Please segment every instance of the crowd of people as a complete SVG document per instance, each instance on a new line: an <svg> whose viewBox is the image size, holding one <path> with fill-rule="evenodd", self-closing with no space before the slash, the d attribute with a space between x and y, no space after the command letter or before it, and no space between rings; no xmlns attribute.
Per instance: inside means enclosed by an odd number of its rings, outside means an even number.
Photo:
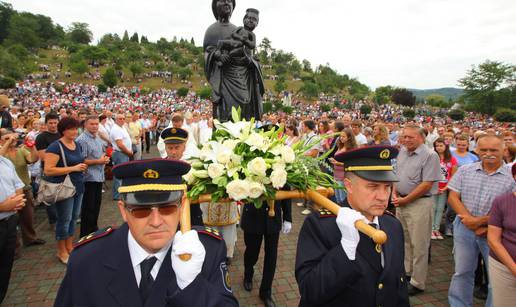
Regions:
<svg viewBox="0 0 516 307"><path fill-rule="evenodd" d="M321 97L320 101L311 104L295 101L292 115L281 112L265 114L256 126L271 125L285 126L286 144L290 146L300 141L309 144L317 136L327 136L304 154L315 157L331 152L321 167L333 176L338 187L335 191L335 201L340 204L348 198L346 186L346 166L334 157L359 148L374 146L394 146L401 152L392 162L399 181L394 184L390 207L402 225L404 236L404 265L408 281L408 295L416 295L426 290L432 240L442 240L445 236L453 237L455 271L451 279L448 299L451 306L471 306L474 295L486 299L486 306L509 306L514 299L516 283L516 210L515 158L516 152L516 126L512 123L499 123L479 114L470 114L464 121L454 122L442 112L425 108L412 119L403 118L401 107L390 105L378 106L366 101L343 102L349 107L323 112L319 106L333 97ZM186 159L211 137L213 126L211 101L199 98L192 90L186 97L179 97L176 90L162 89L146 93L137 88L116 87L101 94L96 86L85 84L60 84L27 80L0 96L0 131L1 135L0 166L2 174L17 174L12 176L0 176L0 304L6 294L13 260L22 248L16 233L19 227L23 246L46 244L37 234L33 226L34 205L44 205L57 242L56 258L65 265L73 248L76 224L80 221L80 237L97 231L103 192L109 192L104 182L112 178L111 167L134 160L139 160L156 145L162 158L174 156L160 137L162 130L172 127L187 131L187 139L182 155L176 158ZM43 199L38 193L40 184L57 184L69 180L75 191L74 195L54 202ZM319 209L309 202L297 202L305 216ZM112 200L120 201L120 180L113 177ZM270 297L273 276L263 274L268 280L260 290ZM226 242L231 259L237 234ZM374 108L370 114L361 114L359 107L368 103ZM291 219L280 221L278 232L291 226ZM252 264L245 272L252 277L255 256L246 256ZM259 239L248 235L245 239L247 245ZM275 269L275 261L263 270Z"/></svg>

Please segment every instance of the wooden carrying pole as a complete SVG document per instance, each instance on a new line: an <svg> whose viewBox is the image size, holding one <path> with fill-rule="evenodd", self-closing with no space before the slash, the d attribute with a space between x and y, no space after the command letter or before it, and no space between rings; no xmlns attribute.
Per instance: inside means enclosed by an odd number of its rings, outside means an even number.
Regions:
<svg viewBox="0 0 516 307"><path fill-rule="evenodd" d="M306 192L296 190L292 191L277 191L276 193L275 200L291 199L296 198L303 198L311 200L328 210L337 216L341 207L326 197L333 195L333 189L318 188L317 190L309 190ZM384 231L375 228L360 220L355 222L355 227L361 232L372 238L376 244L384 244L387 240L387 236ZM190 218L190 201L187 197L183 203L183 209L181 217L181 230L183 233L191 229ZM199 196L198 200L192 201L192 203L211 202L211 194L204 194ZM188 254L184 254L179 257L184 261L188 261L192 256ZM222 199L218 202L231 201L230 199Z"/></svg>
<svg viewBox="0 0 516 307"><path fill-rule="evenodd" d="M191 224L190 203L190 199L186 196L186 192L185 190L185 195L182 207L182 213L180 217L180 228L182 233L186 233L187 231L191 230ZM178 256L180 257L180 259L184 261L189 261L191 258L191 254L182 254Z"/></svg>
<svg viewBox="0 0 516 307"><path fill-rule="evenodd" d="M387 240L387 236L385 232L377 229L373 227L361 220L355 221L355 227L361 232L373 239L376 244L384 244ZM308 198L313 201L322 206L333 213L333 214L337 215L341 207L316 191L312 190L308 190L306 194L307 194Z"/></svg>

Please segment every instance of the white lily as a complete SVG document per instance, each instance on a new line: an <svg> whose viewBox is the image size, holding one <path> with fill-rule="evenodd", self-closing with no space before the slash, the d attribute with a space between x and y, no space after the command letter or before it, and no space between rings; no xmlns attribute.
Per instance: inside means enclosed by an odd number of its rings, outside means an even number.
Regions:
<svg viewBox="0 0 516 307"><path fill-rule="evenodd" d="M214 123L217 129L220 129L228 132L231 136L235 138L239 138L241 135L243 130L251 128L250 127L250 122L242 121L241 121L234 123L229 121L227 122L221 123L216 120Z"/></svg>

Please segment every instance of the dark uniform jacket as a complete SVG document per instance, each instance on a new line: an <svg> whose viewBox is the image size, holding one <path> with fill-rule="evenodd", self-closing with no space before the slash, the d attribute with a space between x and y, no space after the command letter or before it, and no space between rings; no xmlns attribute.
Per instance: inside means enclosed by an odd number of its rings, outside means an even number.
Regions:
<svg viewBox="0 0 516 307"><path fill-rule="evenodd" d="M8 110L0 112L0 116L2 120L1 119L1 124L0 128L12 129L12 117L9 112Z"/></svg>
<svg viewBox="0 0 516 307"><path fill-rule="evenodd" d="M384 264L383 268L374 265L374 261L371 257L377 252L372 248L373 244L368 245L365 240L371 240L362 233L356 252L356 257L354 261L349 260L340 242L341 238L341 233L336 223L336 216L328 211L321 210L311 214L305 221L300 232L297 250L295 273L301 297L300 306L322 306L379 307L410 306L408 296L404 265L404 241L401 223L393 216L387 213L379 217L380 229L386 232L388 239L383 246Z"/></svg>
<svg viewBox="0 0 516 307"><path fill-rule="evenodd" d="M75 306L93 306L106 307L110 306L143 307L128 249L128 224L123 224L120 228L101 238L96 239L74 250L69 260L66 273L58 293L54 306L70 307ZM171 265L170 248L159 271L150 294L145 305L150 307L169 306L238 306L238 302L234 297L229 287L227 276L227 268L224 261L226 254L226 247L223 240L214 234L199 231L199 237L206 250L206 255L201 273L196 278L192 283L181 291L177 284L175 275Z"/></svg>
<svg viewBox="0 0 516 307"><path fill-rule="evenodd" d="M264 201L262 207L258 209L251 203L245 203L242 211L241 223L241 227L244 232L252 234L258 234L262 235L275 234L281 232L283 221L287 221L292 222L291 209L291 199L286 199L288 200L275 201L274 209L275 213L275 217L269 217L268 212L269 208L268 203Z"/></svg>

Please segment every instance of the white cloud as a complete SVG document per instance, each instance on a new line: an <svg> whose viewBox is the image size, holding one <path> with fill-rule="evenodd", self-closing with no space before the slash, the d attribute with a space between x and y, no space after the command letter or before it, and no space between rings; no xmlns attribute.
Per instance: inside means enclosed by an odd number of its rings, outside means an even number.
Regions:
<svg viewBox="0 0 516 307"><path fill-rule="evenodd" d="M333 0L238 0L231 22L241 26L246 7L254 7L260 10L260 23L255 31L259 40L265 36L272 41L273 47L294 53L300 59L308 59L315 65L328 63L340 72L355 77L372 87L389 84L414 88L426 88L454 86L472 64L477 64L487 59L516 63L516 3L511 0L393 0L389 1L375 0L349 1ZM170 39L174 36L188 38L193 37L199 46L202 41L205 29L214 21L209 0L149 0L145 1L127 0L82 0L8 1L18 10L48 15L56 22L66 27L73 21L89 22L96 40L108 32L122 34L126 28L130 35L135 31L153 41L163 37Z"/></svg>

